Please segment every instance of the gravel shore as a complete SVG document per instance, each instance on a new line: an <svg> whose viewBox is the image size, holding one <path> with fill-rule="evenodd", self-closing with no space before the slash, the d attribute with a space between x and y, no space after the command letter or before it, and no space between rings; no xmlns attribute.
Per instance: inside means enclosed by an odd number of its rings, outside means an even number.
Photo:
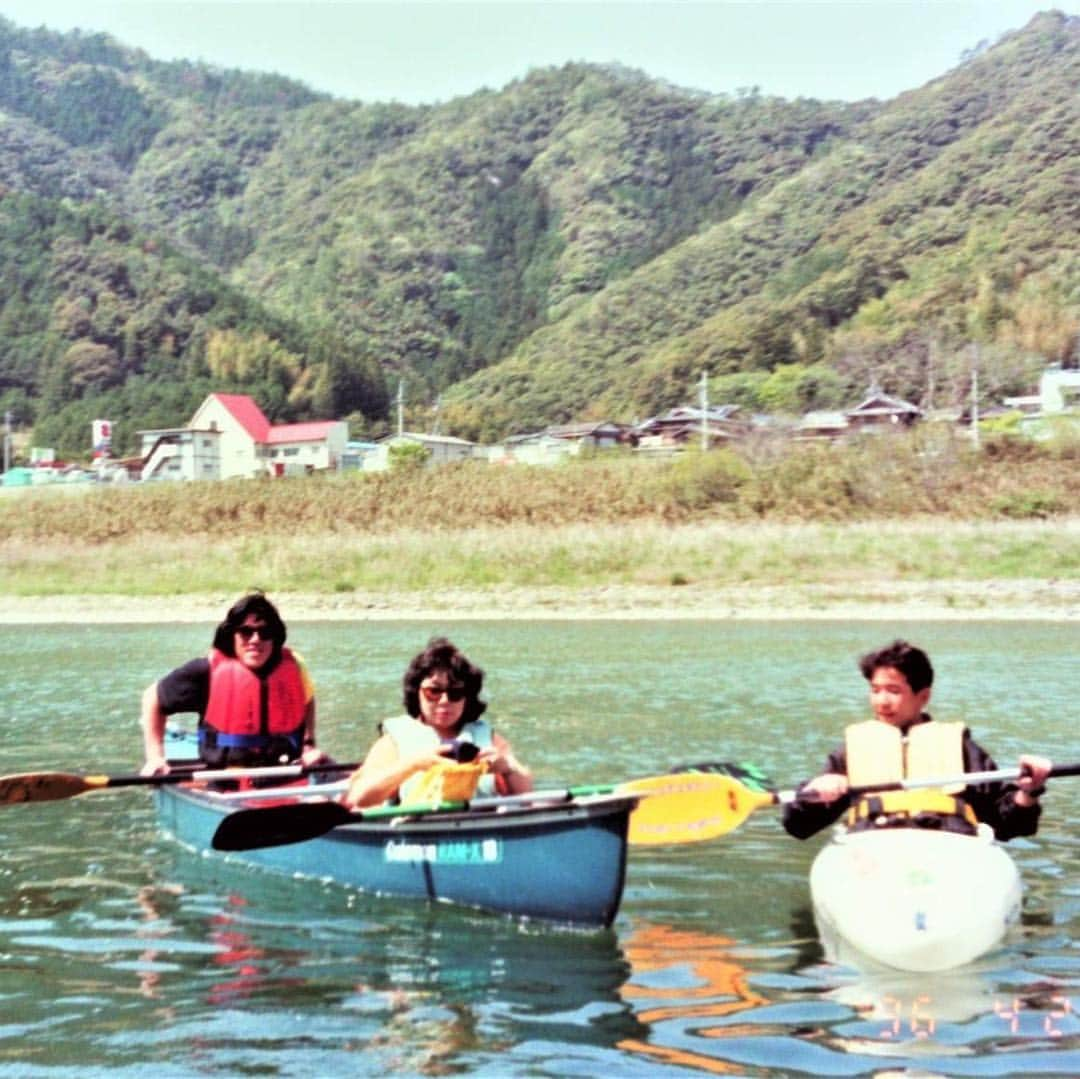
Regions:
<svg viewBox="0 0 1080 1079"><path fill-rule="evenodd" d="M643 587L610 586L591 589L504 589L481 592L446 589L437 593L271 593L286 621L353 620L407 620L411 621L596 619L805 620L925 621L948 620L1080 620L1080 581L1030 580L899 582L887 587L877 581L865 592L843 590L836 586L741 586L737 588L704 589L693 586ZM217 622L240 592L235 595L188 595L157 597L65 595L42 597L0 596L0 624Z"/></svg>

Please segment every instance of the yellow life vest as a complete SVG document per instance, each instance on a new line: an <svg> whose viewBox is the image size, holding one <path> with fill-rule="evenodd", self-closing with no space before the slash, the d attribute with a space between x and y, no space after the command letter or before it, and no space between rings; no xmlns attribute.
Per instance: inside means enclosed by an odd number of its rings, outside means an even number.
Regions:
<svg viewBox="0 0 1080 1079"><path fill-rule="evenodd" d="M875 719L848 726L845 732L845 744L848 780L852 787L894 783L907 779L924 779L964 772L963 747L964 724L931 721L915 725L905 734L889 724ZM850 828L873 821L900 824L920 817L959 818L975 827L977 821L971 807L954 795L966 787L962 781L944 787L880 792L860 798L849 811L847 821Z"/></svg>

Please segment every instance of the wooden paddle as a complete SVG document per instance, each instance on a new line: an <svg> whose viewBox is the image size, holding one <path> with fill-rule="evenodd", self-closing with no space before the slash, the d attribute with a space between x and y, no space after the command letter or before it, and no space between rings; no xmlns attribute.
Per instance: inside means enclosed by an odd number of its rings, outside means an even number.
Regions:
<svg viewBox="0 0 1080 1079"><path fill-rule="evenodd" d="M709 806L709 815L700 817L702 830L711 838L727 834L739 826L756 810L764 807L790 804L802 799L811 800L808 796L795 790L781 791L754 788L732 774L722 775L712 777L717 780ZM865 794L887 791L945 787L952 785L976 786L984 783L1016 781L1022 774L1020 768L1011 768L913 780L909 780L850 788L848 794L855 797ZM1050 777L1062 777L1080 775L1080 762L1053 766Z"/></svg>
<svg viewBox="0 0 1080 1079"><path fill-rule="evenodd" d="M60 772L31 772L0 777L0 805L61 800L98 790L135 786L157 786L190 782L219 782L250 778L289 780L320 772L352 771L359 767L358 763L326 763L307 767L298 764L256 768L234 768L217 770L197 769L190 766L175 766L168 774L155 776L129 775L88 775Z"/></svg>
<svg viewBox="0 0 1080 1079"><path fill-rule="evenodd" d="M518 805L562 803L590 796L608 794L638 796L641 800L631 815L628 841L634 845L670 844L702 841L719 835L711 821L723 818L718 802L727 801L730 776L700 772L675 773L633 780L615 785L594 785L532 792L513 796L478 798L467 802L379 807L354 812L335 801L301 803L236 810L222 820L211 843L218 850L241 851L300 842L316 838L343 824L388 817L401 817L446 812L479 811Z"/></svg>

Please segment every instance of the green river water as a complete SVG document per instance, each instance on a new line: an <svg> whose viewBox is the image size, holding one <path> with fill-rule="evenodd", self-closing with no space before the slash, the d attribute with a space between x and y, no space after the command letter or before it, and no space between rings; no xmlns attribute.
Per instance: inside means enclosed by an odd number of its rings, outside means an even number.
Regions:
<svg viewBox="0 0 1080 1079"><path fill-rule="evenodd" d="M588 934L521 925L488 915L365 896L333 884L281 878L185 850L159 834L147 790L110 790L62 802L0 808L0 1076L313 1076L773 1076L1080 1075L1080 835L1073 810L1080 778L1052 783L1039 836L1008 845L1026 881L1023 922L1000 949L971 967L943 975L875 977L825 962L809 909L806 874L821 840L794 842L766 809L725 839L679 848L633 848L622 910L612 931ZM618 780L700 760L753 761L785 788L816 771L848 722L866 716L865 688L854 663L860 653L902 634L928 648L938 673L932 710L942 718L963 718L1003 767L1029 748L1065 761L1080 759L1075 713L1080 626L1053 623L551 622L534 623L290 623L290 642L305 656L318 685L321 741L340 761L361 758L379 718L400 711L399 683L406 661L436 632L446 632L486 669L490 716L545 786ZM212 626L1 626L0 774L43 769L127 773L139 766L138 696L148 681L207 649Z"/></svg>

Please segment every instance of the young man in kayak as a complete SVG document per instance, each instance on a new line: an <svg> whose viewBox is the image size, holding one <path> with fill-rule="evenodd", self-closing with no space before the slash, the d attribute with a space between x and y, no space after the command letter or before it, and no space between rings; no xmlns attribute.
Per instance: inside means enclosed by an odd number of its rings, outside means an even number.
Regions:
<svg viewBox="0 0 1080 1079"><path fill-rule="evenodd" d="M403 702L407 714L382 721L379 735L361 766L353 775L342 803L351 809L396 800L405 803L416 798L424 773L457 760L484 763L487 774L480 779L479 794L517 794L532 791L532 773L516 758L509 743L481 718L487 706L480 698L484 673L446 638L436 638L412 660L403 678Z"/></svg>
<svg viewBox="0 0 1080 1079"><path fill-rule="evenodd" d="M1036 834L1041 810L1039 800L1053 763L1046 758L1024 754L1018 759L1022 777L1015 783L956 784L945 790L904 790L862 796L853 808L848 787L995 770L994 760L976 743L963 723L940 723L927 714L934 673L927 653L905 641L899 640L860 659L860 670L870 685L870 703L875 719L847 727L844 745L830 753L823 772L799 787L800 798L784 809L783 827L796 838L805 839L839 820L846 810L850 828L910 825L973 832L977 821L991 826L998 840Z"/></svg>
<svg viewBox="0 0 1080 1079"><path fill-rule="evenodd" d="M150 686L143 692L141 714L145 759L142 775L159 775L169 772L164 745L167 716L180 713L199 713L199 757L211 767L274 765L299 761L309 766L327 760L315 743L315 689L302 659L285 646L286 627L274 605L263 594L255 592L238 599L217 628L209 655L189 661Z"/></svg>

